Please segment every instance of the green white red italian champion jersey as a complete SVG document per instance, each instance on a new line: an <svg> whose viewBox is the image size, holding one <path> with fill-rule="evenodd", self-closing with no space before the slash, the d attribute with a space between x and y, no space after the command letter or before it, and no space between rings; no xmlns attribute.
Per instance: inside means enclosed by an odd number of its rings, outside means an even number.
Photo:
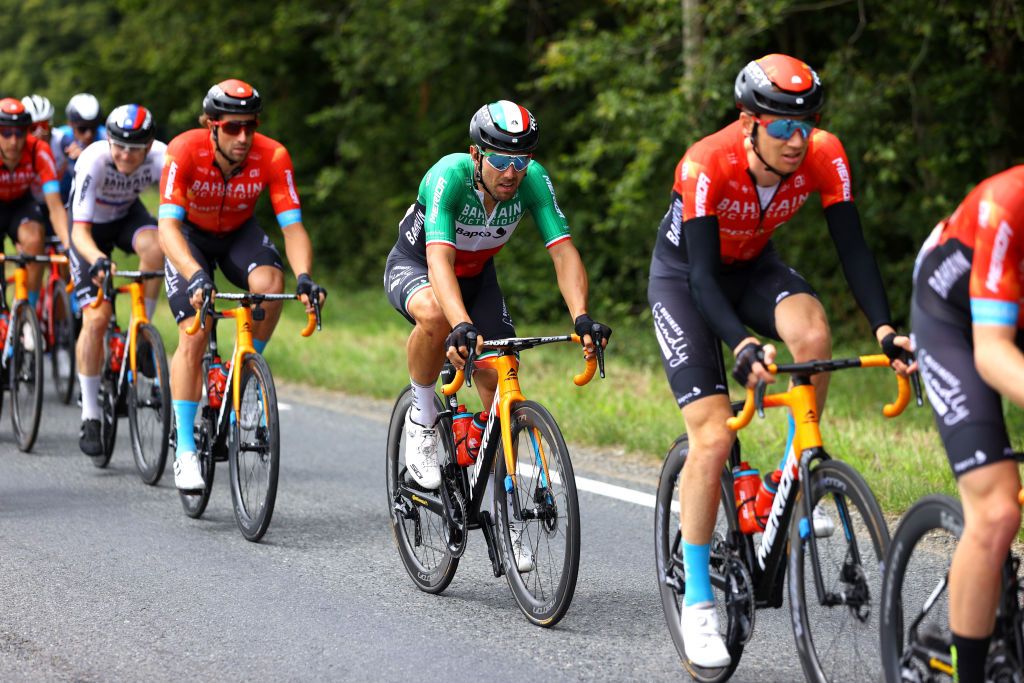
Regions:
<svg viewBox="0 0 1024 683"><path fill-rule="evenodd" d="M511 199L498 203L489 216L484 210L484 193L476 189L474 180L475 170L471 155L463 152L444 156L425 175L419 187L417 202L410 207L407 213L422 212L422 221L417 220L399 236L398 244L401 250L424 260L427 244L448 244L456 249L455 273L459 277L469 277L479 274L485 265L507 242L527 211L531 213L547 248L570 239L570 230L566 219L557 203L552 182L545 168L535 160L531 162L516 193Z"/></svg>

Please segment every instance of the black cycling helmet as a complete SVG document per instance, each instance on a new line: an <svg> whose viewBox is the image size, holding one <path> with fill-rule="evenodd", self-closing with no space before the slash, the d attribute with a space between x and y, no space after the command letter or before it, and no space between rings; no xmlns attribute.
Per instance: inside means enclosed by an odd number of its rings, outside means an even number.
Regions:
<svg viewBox="0 0 1024 683"><path fill-rule="evenodd" d="M259 114L262 109L262 102L258 91L246 82L236 79L228 79L212 86L207 93L203 100L203 112L213 118L228 114Z"/></svg>
<svg viewBox="0 0 1024 683"><path fill-rule="evenodd" d="M75 95L70 99L66 108L66 116L69 124L74 125L99 126L101 119L101 110L98 99L93 95L88 93L80 93Z"/></svg>
<svg viewBox="0 0 1024 683"><path fill-rule="evenodd" d="M539 139L537 120L527 109L508 100L500 100L481 107L474 115L470 123L469 133L472 140L480 148L516 154L529 154L537 147Z"/></svg>
<svg viewBox="0 0 1024 683"><path fill-rule="evenodd" d="M0 125L7 126L22 126L29 127L32 123L32 117L21 101L15 98L7 97L0 100Z"/></svg>
<svg viewBox="0 0 1024 683"><path fill-rule="evenodd" d="M768 114L782 116L808 117L819 113L824 106L824 92L816 72L804 62L789 56L780 54L770 54L747 64L739 73L735 82L735 98L737 107L754 114Z"/></svg>
<svg viewBox="0 0 1024 683"><path fill-rule="evenodd" d="M155 128L154 119L150 111L141 105L133 104L126 104L115 108L107 119L106 126L108 138L115 142L132 145L145 145L155 138Z"/></svg>

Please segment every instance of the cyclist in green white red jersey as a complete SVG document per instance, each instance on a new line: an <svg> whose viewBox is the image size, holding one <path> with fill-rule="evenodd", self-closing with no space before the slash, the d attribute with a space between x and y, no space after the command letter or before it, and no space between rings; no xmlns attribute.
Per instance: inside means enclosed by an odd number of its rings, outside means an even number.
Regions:
<svg viewBox="0 0 1024 683"><path fill-rule="evenodd" d="M531 157L538 142L537 121L528 110L512 102L503 100L480 107L470 122L470 153L452 154L440 159L423 177L416 200L400 223L397 241L388 257L383 283L390 303L415 326L408 340L408 361L413 390L413 405L406 418L407 466L418 485L431 490L440 486L434 386L446 356L460 369L471 345L516 334L496 276L493 256L503 247L528 211L533 217L555 266L558 284L576 329L590 355L594 343L606 344L611 328L593 321L587 313L588 289L586 270L570 236L569 224L557 203L549 172ZM494 373L480 370L476 380L484 406L491 406L496 384Z"/></svg>
<svg viewBox="0 0 1024 683"><path fill-rule="evenodd" d="M718 340L724 341L735 354L734 378L743 385L774 381L764 366L774 360L775 348L748 332L784 341L797 362L831 357L831 338L825 311L809 283L779 257L770 238L804 205L812 192L820 193L828 228L848 282L877 339L890 358L897 359L910 340L896 335L879 270L864 238L853 196L848 160L839 138L817 127L825 96L817 75L805 62L775 53L749 63L737 75L734 92L740 120L692 145L677 166L670 207L661 224L651 263L648 297L667 378L682 412L691 448L680 481L685 594L680 623L687 657L699 667L725 667L732 661L719 631L709 573L710 543L720 496L720 475L736 436L725 425L732 414ZM821 411L826 397L828 374L812 377ZM829 518L814 520L814 534L824 537L834 532ZM792 435L779 469L791 461ZM893 360L900 372L907 369L901 360Z"/></svg>
<svg viewBox="0 0 1024 683"><path fill-rule="evenodd" d="M1017 495L1022 482L1004 418L1003 399L1024 407L1024 221L1024 164L986 179L970 192L950 217L939 224L922 246L915 265L911 320L915 350L937 426L957 483L964 511L964 526L949 569L949 621L957 680L968 683L985 681L985 667L1001 592L1001 569L1022 520Z"/></svg>

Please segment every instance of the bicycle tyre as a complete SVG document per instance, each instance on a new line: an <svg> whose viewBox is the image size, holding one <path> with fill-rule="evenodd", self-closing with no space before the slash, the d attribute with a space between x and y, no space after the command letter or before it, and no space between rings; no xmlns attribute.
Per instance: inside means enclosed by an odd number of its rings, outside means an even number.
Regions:
<svg viewBox="0 0 1024 683"><path fill-rule="evenodd" d="M580 530L579 507L574 475L568 449L555 420L543 406L532 401L524 401L515 405L511 413L512 444L516 455L515 490L522 510L531 509L546 518L517 521L522 547L529 545L535 567L527 572L519 572L513 548L507 486L512 485L503 451L499 445L494 468L494 505L496 528L509 587L520 609L530 622L543 627L552 627L563 618L573 599L578 574L580 554ZM550 478L546 483L540 457L545 457ZM545 587L545 579L552 579ZM541 562L548 557L552 562Z"/></svg>
<svg viewBox="0 0 1024 683"><path fill-rule="evenodd" d="M847 463L836 460L826 460L815 466L797 501L789 532L789 590L791 619L798 653L807 681L856 681L879 680L880 662L877 654L879 605L885 556L890 540L887 524L875 496L861 475ZM830 536L817 538L816 542L824 589L831 594L843 597L838 605L821 605L816 590L809 545L812 526L803 515L803 495L809 496L812 507L821 503L818 511L832 517L834 529ZM847 599L863 601L860 607L847 603ZM832 506L825 501L832 496Z"/></svg>
<svg viewBox="0 0 1024 683"><path fill-rule="evenodd" d="M235 370L239 374L239 415L229 423L229 464L231 488L235 518L242 535L251 542L257 542L262 538L270 524L275 505L279 473L280 451L280 429L276 391L269 366L262 355L249 352ZM232 398L230 390L223 399L228 402Z"/></svg>
<svg viewBox="0 0 1024 683"><path fill-rule="evenodd" d="M730 678L739 664L746 641L741 638L729 638L728 634L740 632L732 622L732 611L726 608L730 594L726 579L721 572L711 571L712 587L718 594L715 598L720 623L726 623L726 645L731 658L730 664L724 667L706 668L693 664L686 655L680 623L680 612L684 596L685 578L681 553L681 535L678 506L673 511L673 505L679 500L678 481L688 454L688 437L684 434L675 441L666 455L659 478L655 509L655 548L657 579L664 615L672 640L682 664L692 678L703 683L718 683ZM738 533L731 472L725 467L721 476L721 498L719 503L713 540L725 540L726 536ZM753 629L752 621L747 628Z"/></svg>
<svg viewBox="0 0 1024 683"><path fill-rule="evenodd" d="M400 511L397 497L399 478L404 473L405 431L405 418L412 403L411 386L406 386L396 399L389 422L386 457L386 476L389 513L394 540L404 567L412 581L422 591L436 595L445 590L451 582L459 565L459 558L452 555L446 540L446 521L424 507L414 506L409 508L407 515ZM442 462L453 462L454 456L450 417L438 421L439 445L445 452ZM435 394L435 403L440 411L445 409Z"/></svg>
<svg viewBox="0 0 1024 683"><path fill-rule="evenodd" d="M948 613L939 602L948 587L936 590L939 585L945 582L952 553L962 533L964 521L962 505L957 499L945 495L933 494L919 499L904 515L892 539L886 558L886 570L882 591L880 641L884 680L890 683L903 683L904 664L911 664L911 656L906 647L904 600L907 578L914 573L907 573L915 550L922 542L931 547L931 555L940 558L938 583L914 580L923 587L912 596L914 605L923 605L922 595L933 598L932 609L938 604L937 619L928 620L948 638ZM932 669L928 660L920 664L920 671ZM939 678L935 680L952 680L952 677ZM948 593L945 600L948 605Z"/></svg>
<svg viewBox="0 0 1024 683"><path fill-rule="evenodd" d="M90 456L93 465L99 468L105 468L110 462L115 447L118 427L117 404L117 386L118 378L111 373L105 364L100 384L98 398L101 410L100 425L100 436L102 451L99 455Z"/></svg>
<svg viewBox="0 0 1024 683"><path fill-rule="evenodd" d="M201 517L208 505L215 477L216 467L212 452L212 420L203 416L209 410L204 386L203 394L197 413L198 422L193 427L200 469L205 485L201 491L189 491L177 490L185 515L196 520ZM176 451L176 440L175 419L172 411L171 434L171 441L169 450Z"/></svg>
<svg viewBox="0 0 1024 683"><path fill-rule="evenodd" d="M59 401L66 405L70 404L75 384L76 346L74 315L71 308L70 298L63 279L58 279L51 283L52 291L49 296L50 309L47 313L47 332L53 343L50 348L51 368L55 393ZM61 358L65 359L63 364Z"/></svg>
<svg viewBox="0 0 1024 683"><path fill-rule="evenodd" d="M12 425L19 450L26 452L31 450L37 437L41 415L43 386L43 340L35 310L26 302L19 302L12 317L14 327L12 356L9 360L9 385L12 397L11 406Z"/></svg>
<svg viewBox="0 0 1024 683"><path fill-rule="evenodd" d="M133 456L141 478L147 485L155 485L161 478L166 466L171 423L171 409L170 378L164 345L159 331L151 324L141 324L137 330L135 343L136 369L128 384L128 414Z"/></svg>

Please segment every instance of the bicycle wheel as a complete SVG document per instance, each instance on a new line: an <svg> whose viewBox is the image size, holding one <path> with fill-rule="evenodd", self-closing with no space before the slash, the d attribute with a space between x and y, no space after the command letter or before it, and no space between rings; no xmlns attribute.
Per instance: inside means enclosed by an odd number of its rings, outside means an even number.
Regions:
<svg viewBox="0 0 1024 683"><path fill-rule="evenodd" d="M146 484L155 485L163 474L167 458L171 420L171 402L169 372L163 342L158 330L150 324L143 324L138 327L135 343L136 369L128 383L128 414L132 448L135 462L142 479Z"/></svg>
<svg viewBox="0 0 1024 683"><path fill-rule="evenodd" d="M91 457L92 464L99 468L105 468L109 463L115 446L118 425L117 406L118 397L117 384L119 378L110 371L105 361L98 397L101 410L100 425L100 433L102 448L101 454Z"/></svg>
<svg viewBox="0 0 1024 683"><path fill-rule="evenodd" d="M688 436L682 435L671 447L665 459L659 479L655 511L655 548L658 585L667 626L682 664L693 679L706 683L715 683L729 679L740 662L745 644L752 633L754 624L753 585L746 568L729 548L730 539L739 538L733 493L732 476L727 468L723 470L721 481L721 498L717 510L715 526L711 542L710 575L720 627L724 626L724 637L731 659L729 666L718 668L704 668L693 664L686 654L680 624L680 615L684 597L685 581L679 508L679 478L688 454Z"/></svg>
<svg viewBox="0 0 1024 683"><path fill-rule="evenodd" d="M531 401L516 404L510 416L515 470L508 473L504 455L500 446L495 461L494 507L497 533L502 551L506 577L516 602L528 620L537 625L549 627L558 623L569 608L574 594L580 557L580 532L579 509L574 476L568 450L555 420L543 406ZM518 571L525 554L532 556L532 568L526 571ZM517 522L512 516L513 495L524 518ZM518 536L519 556L514 551L514 536ZM547 476L543 466L546 461Z"/></svg>
<svg viewBox="0 0 1024 683"><path fill-rule="evenodd" d="M884 680L890 683L906 681L952 681L951 666L947 579L950 562L963 528L963 514L960 502L945 495L929 495L916 502L905 514L894 536L886 557L886 572L882 589L880 639Z"/></svg>
<svg viewBox="0 0 1024 683"><path fill-rule="evenodd" d="M824 601L818 595L810 545L813 525L804 518L802 495L799 499L790 527L789 588L791 617L798 651L805 676L810 681L861 681L878 680L882 674L878 653L878 630L884 557L890 541L887 525L874 495L860 474L844 462L828 460L818 464L811 472L809 482L800 491L832 521L833 530L830 535L816 538L818 565L825 595Z"/></svg>
<svg viewBox="0 0 1024 683"><path fill-rule="evenodd" d="M453 556L448 547L448 533L446 520L425 507L411 504L399 495L399 483L412 483L413 479L406 471L405 419L412 402L411 389L407 386L398 396L391 415L387 439L386 474L388 502L394 539L404 566L411 579L420 590L435 594L444 591L453 579L460 559ZM444 452L439 458L442 464L454 461L454 454L450 419L441 419L438 424L439 446ZM440 410L444 409L435 395L435 402Z"/></svg>
<svg viewBox="0 0 1024 683"><path fill-rule="evenodd" d="M261 539L270 524L275 504L279 470L280 444L277 399L271 372L266 360L259 354L246 354L240 368L234 370L239 373L239 414L229 427L229 463L231 487L235 517L242 534L247 540L255 542ZM227 391L224 401L232 400Z"/></svg>
<svg viewBox="0 0 1024 683"><path fill-rule="evenodd" d="M203 393L197 413L197 421L194 425L193 429L200 469L205 485L201 491L188 491L178 490L180 500L186 515L191 518L199 518L204 513L209 501L215 476L215 461L212 454L213 442L213 421L217 416L211 414L206 395L204 382ZM169 449L172 453L176 451L176 438L175 419L172 412ZM204 363L204 376L206 376L206 364Z"/></svg>
<svg viewBox="0 0 1024 683"><path fill-rule="evenodd" d="M12 318L15 332L12 336L13 352L9 362L9 384L12 397L12 425L19 449L25 452L30 451L37 437L41 414L43 381L43 339L35 312L27 302L21 302L16 307Z"/></svg>
<svg viewBox="0 0 1024 683"><path fill-rule="evenodd" d="M75 383L75 344L74 315L71 308L70 298L66 290L66 284L61 278L51 283L52 291L49 296L49 309L46 313L48 317L45 327L47 336L52 342L50 349L51 369L55 393L59 401L66 405L70 403Z"/></svg>

